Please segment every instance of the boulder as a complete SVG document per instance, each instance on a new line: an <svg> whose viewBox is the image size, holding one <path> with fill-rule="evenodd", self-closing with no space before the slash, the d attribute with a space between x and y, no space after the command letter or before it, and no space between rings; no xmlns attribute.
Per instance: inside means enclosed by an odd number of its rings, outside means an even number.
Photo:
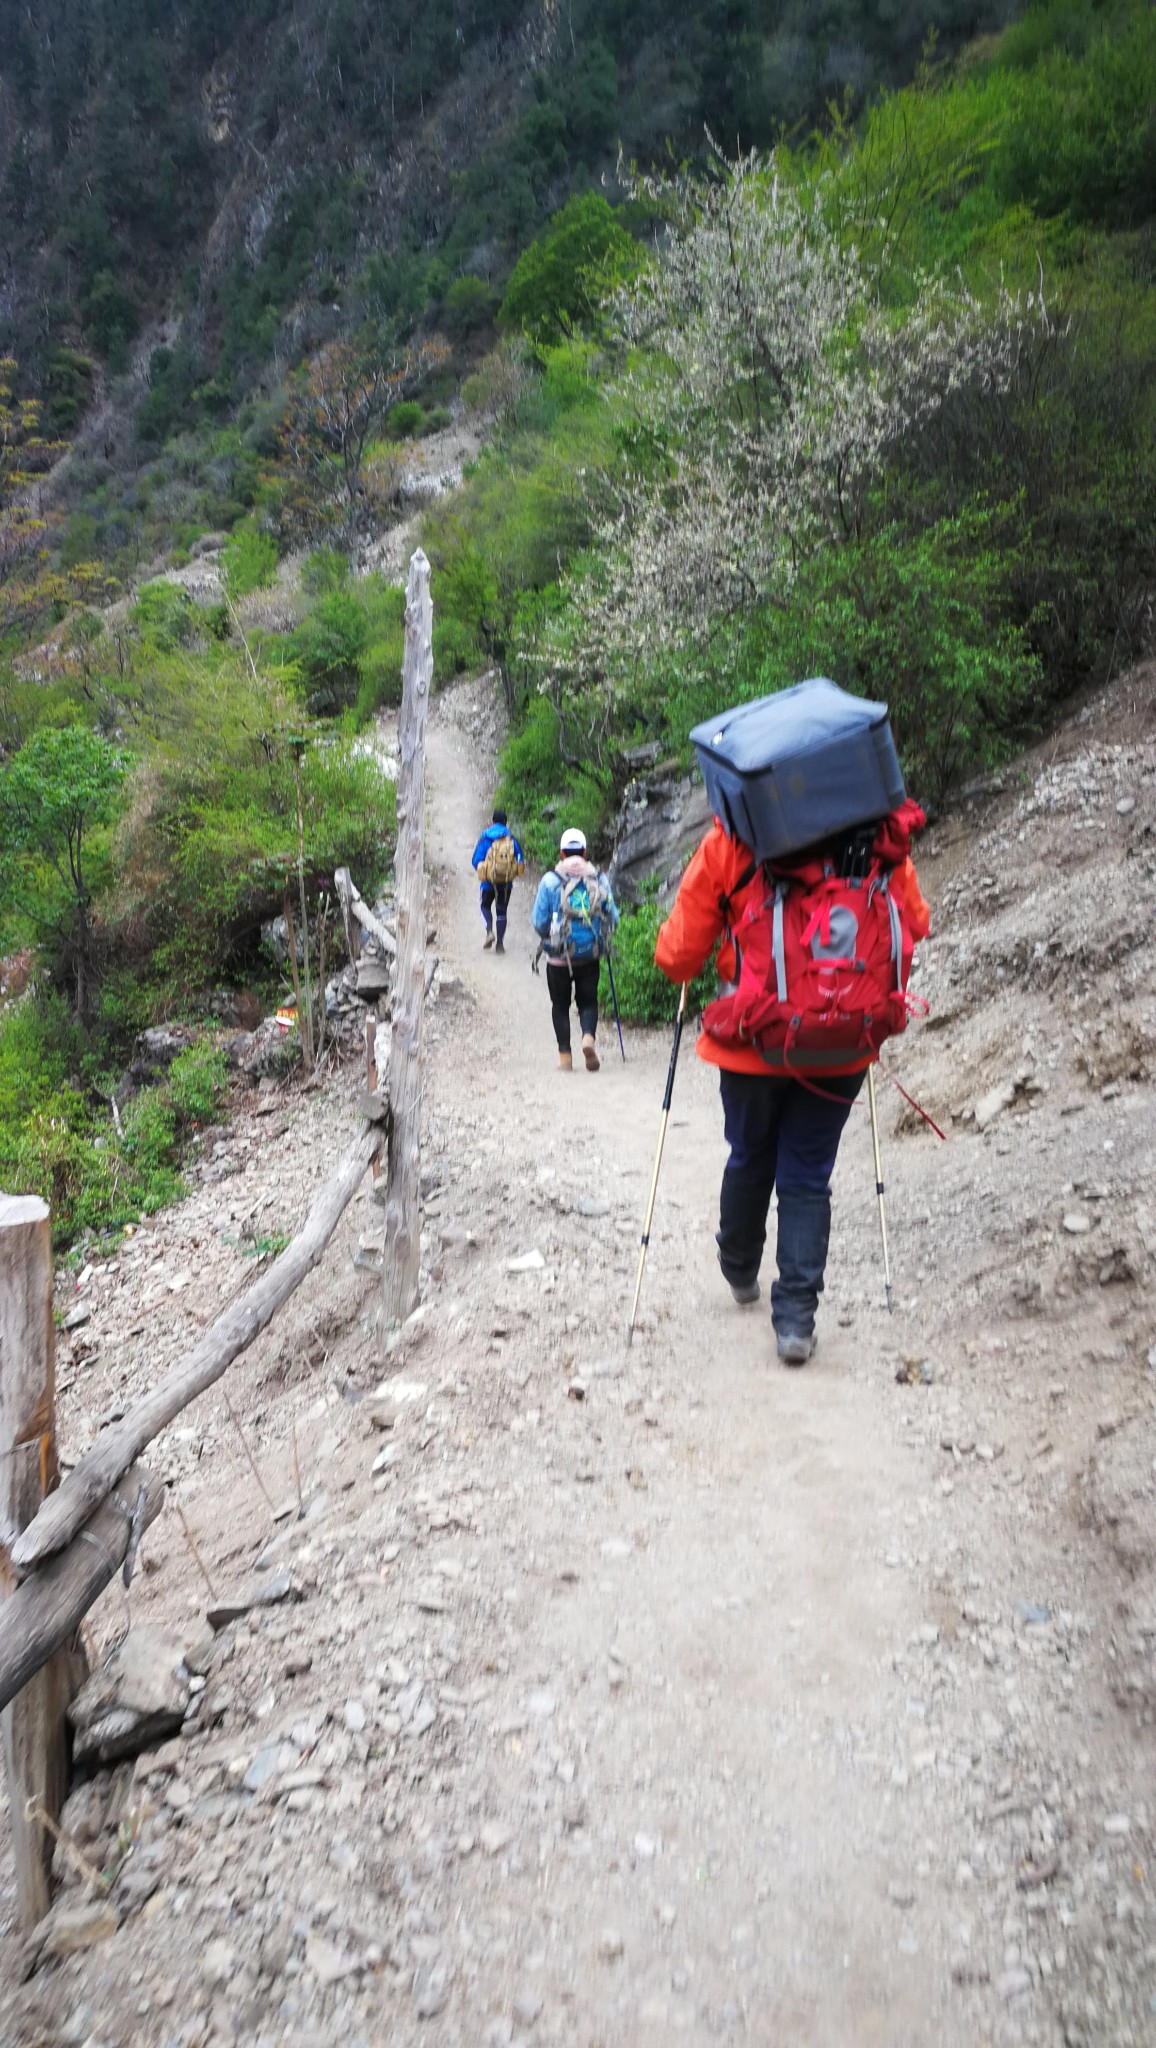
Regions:
<svg viewBox="0 0 1156 2048"><path fill-rule="evenodd" d="M706 792L699 777L680 773L675 763L655 764L628 784L614 827L614 852L609 873L616 897L624 906L638 903L648 882L658 878L660 900L667 905L673 898L687 860L710 826L712 815Z"/></svg>
<svg viewBox="0 0 1156 2048"><path fill-rule="evenodd" d="M74 1730L74 1762L79 1766L105 1764L137 1753L180 1729L190 1701L190 1675L185 1659L185 1638L168 1629L150 1625L134 1626L125 1640L114 1649L81 1688L67 1711Z"/></svg>

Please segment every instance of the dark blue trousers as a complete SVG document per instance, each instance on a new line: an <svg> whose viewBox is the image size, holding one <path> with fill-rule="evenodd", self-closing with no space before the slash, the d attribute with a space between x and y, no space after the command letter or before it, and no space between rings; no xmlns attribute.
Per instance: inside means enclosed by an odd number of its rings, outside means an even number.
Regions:
<svg viewBox="0 0 1156 2048"><path fill-rule="evenodd" d="M509 900L513 884L509 882L495 884L484 880L480 886L480 908L486 930L491 930L491 910L496 911L497 940L503 940L506 928Z"/></svg>
<svg viewBox="0 0 1156 2048"><path fill-rule="evenodd" d="M771 1290L772 1319L778 1332L810 1335L823 1288L831 1221L830 1182L842 1133L865 1076L817 1077L814 1090L795 1079L719 1070L725 1130L730 1152L720 1194L719 1262L725 1278L739 1286L757 1279L764 1248L771 1193L778 1190L777 1279Z"/></svg>

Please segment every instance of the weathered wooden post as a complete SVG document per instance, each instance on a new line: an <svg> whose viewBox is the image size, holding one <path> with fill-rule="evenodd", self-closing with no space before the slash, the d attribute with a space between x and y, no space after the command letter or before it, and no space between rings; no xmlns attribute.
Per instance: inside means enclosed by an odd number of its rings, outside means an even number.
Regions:
<svg viewBox="0 0 1156 2048"><path fill-rule="evenodd" d="M399 730L400 766L397 793L398 836L395 863L397 911L397 954L394 984L389 1089L392 1119L384 1235L384 1316L386 1324L403 1321L418 1305L420 1248L420 1133L422 1090L421 1054L425 951L424 821L424 744L429 691L432 678L432 610L429 562L420 548L411 559L407 591L402 699Z"/></svg>
<svg viewBox="0 0 1156 2048"><path fill-rule="evenodd" d="M39 1198L0 1196L0 1574L5 1598L15 1590L10 1548L56 1482L53 1280L49 1209ZM71 1659L64 1648L48 1660L0 1716L21 1925L29 1930L49 1909L53 1838L43 1819L58 1820L67 1788L68 1751L65 1715L70 1695Z"/></svg>

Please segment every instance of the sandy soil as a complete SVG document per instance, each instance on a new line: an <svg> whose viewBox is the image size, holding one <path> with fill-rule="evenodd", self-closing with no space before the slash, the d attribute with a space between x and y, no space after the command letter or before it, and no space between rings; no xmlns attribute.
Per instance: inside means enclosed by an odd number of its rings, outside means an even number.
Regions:
<svg viewBox="0 0 1156 2048"><path fill-rule="evenodd" d="M182 1733L79 1794L68 1817L103 1885L71 1876L60 1911L107 1893L112 1911L90 1949L35 1960L8 1924L0 1940L0 2041L120 2044L636 2044L732 2040L806 2048L1033 2042L1088 2048L1156 2040L1156 1927L1153 1922L1153 1347L1156 752L1149 676L933 832L921 865L937 921L919 973L937 1028L911 1032L886 1062L948 1132L942 1145L890 1086L881 1090L898 1312L885 1311L866 1111L853 1117L837 1170L834 1244L817 1356L801 1373L774 1364L767 1311L735 1309L714 1265L715 1203L724 1153L715 1081L687 1047L680 1067L637 1338L623 1341L669 1046L665 1034L629 1032L625 1066L605 1025L599 1075L557 1073L544 982L529 973L528 888L518 887L507 957L483 953L468 854L489 807L494 708L484 685L465 685L435 703L429 753L433 907L443 972L429 1013L423 1309L402 1332L380 1333L371 1246L381 1221L366 1188L315 1276L229 1378L231 1401L274 1503L295 1497L295 1441L305 1516L273 1521L220 1395L209 1395L156 1451L172 1490L129 1598L110 1594L94 1619L99 1644L158 1621L183 1631L204 1684ZM205 1149L200 1186L85 1281L90 1320L62 1343L63 1435L70 1453L173 1358L253 1269L246 1251L297 1220L354 1123L357 1075L248 1101ZM207 1592L175 1511L178 1502L218 1595L263 1565L290 1568L296 1601L253 1611L204 1646ZM393 1428L374 1428L372 1389L392 1385ZM974 1106L1004 1084L1011 1100L980 1130Z"/></svg>

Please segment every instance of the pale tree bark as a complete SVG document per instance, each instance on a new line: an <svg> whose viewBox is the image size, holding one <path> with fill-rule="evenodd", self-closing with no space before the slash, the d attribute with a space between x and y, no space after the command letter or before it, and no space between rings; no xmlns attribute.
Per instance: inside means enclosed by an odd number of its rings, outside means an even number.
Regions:
<svg viewBox="0 0 1156 2048"><path fill-rule="evenodd" d="M397 931L390 1067L390 1098L393 1116L385 1217L383 1305L385 1324L403 1321L418 1304L420 1248L420 1136L422 1093L422 1027L425 956L424 809L426 715L433 667L430 565L420 548L411 559L407 591L402 701L399 728L400 768L397 793L398 838L395 858Z"/></svg>
<svg viewBox="0 0 1156 2048"><path fill-rule="evenodd" d="M0 1576L6 1596L15 1587L10 1548L57 1480L52 1259L49 1208L36 1197L0 1197ZM0 1717L20 1922L27 1931L47 1912L50 1902L50 1870L54 1843L50 1828L59 1818L67 1787L68 1753L65 1715L71 1691L69 1654L61 1647L40 1668ZM0 1606L0 1631L6 1627Z"/></svg>

